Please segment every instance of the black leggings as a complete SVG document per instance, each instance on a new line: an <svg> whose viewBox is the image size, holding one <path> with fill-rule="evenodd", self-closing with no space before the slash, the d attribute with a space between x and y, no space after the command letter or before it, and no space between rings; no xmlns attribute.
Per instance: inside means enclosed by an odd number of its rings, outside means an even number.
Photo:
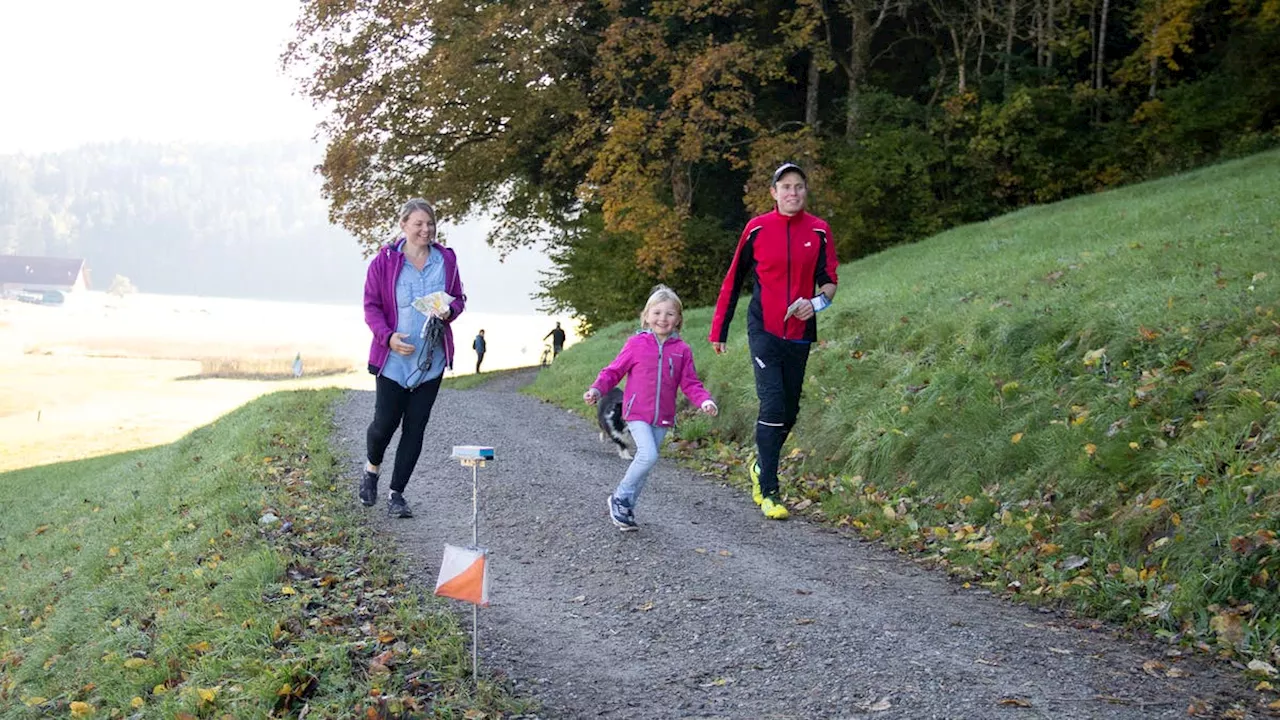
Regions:
<svg viewBox="0 0 1280 720"><path fill-rule="evenodd" d="M376 379L376 393L374 417L367 430L367 458L370 464L380 467L386 450L397 427L401 428L401 437L397 448L390 489L396 492L403 492L421 453L425 430L442 381L442 376L426 382L411 390L405 388L394 381L379 375Z"/></svg>
<svg viewBox="0 0 1280 720"><path fill-rule="evenodd" d="M760 403L756 429L756 441L760 466L759 481L762 494L766 496L776 496L778 492L777 468L781 450L798 416L802 387L810 349L810 344L793 342L765 333L751 333L748 337L757 395Z"/></svg>

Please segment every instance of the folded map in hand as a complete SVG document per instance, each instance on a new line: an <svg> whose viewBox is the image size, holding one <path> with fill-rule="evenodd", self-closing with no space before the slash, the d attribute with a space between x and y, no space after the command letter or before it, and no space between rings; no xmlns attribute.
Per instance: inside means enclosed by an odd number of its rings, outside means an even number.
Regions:
<svg viewBox="0 0 1280 720"><path fill-rule="evenodd" d="M438 291L417 298L413 301L412 306L424 315L440 317L449 309L449 304L456 298L442 291Z"/></svg>

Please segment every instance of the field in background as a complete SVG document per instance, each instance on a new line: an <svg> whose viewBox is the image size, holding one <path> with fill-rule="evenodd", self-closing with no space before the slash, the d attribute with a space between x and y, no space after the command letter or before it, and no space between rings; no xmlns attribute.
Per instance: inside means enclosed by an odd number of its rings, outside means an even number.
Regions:
<svg viewBox="0 0 1280 720"><path fill-rule="evenodd" d="M0 446L0 472L167 443L263 394L286 389L330 387L373 388L365 367L369 335L359 305L345 306L137 294L119 298L94 292L71 297L65 306L47 307L0 299ZM494 315L467 312L454 325L458 350L454 375L473 373L475 356L469 347L477 329L485 327L489 345L484 371L537 364L543 336L558 318ZM293 361L302 357L303 378L292 377ZM559 318L566 330L572 325L568 318Z"/></svg>

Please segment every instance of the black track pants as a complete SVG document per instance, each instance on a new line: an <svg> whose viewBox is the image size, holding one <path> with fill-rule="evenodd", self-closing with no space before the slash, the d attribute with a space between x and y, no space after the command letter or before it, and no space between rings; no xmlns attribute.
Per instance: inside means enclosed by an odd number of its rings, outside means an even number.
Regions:
<svg viewBox="0 0 1280 720"><path fill-rule="evenodd" d="M767 333L751 333L748 338L758 398L760 404L756 429L756 441L760 466L759 480L762 493L766 496L776 496L778 492L777 468L781 450L798 416L802 387L810 349L810 344L787 341Z"/></svg>

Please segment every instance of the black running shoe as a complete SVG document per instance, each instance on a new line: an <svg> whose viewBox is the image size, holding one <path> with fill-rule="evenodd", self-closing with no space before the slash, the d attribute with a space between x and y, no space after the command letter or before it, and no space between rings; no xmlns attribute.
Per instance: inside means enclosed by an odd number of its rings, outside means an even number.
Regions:
<svg viewBox="0 0 1280 720"><path fill-rule="evenodd" d="M378 480L378 474L366 470L363 474L359 492L359 498L364 506L372 506L376 504Z"/></svg>
<svg viewBox="0 0 1280 720"><path fill-rule="evenodd" d="M412 518L413 514L401 493L393 491L390 494L387 509L389 516L400 518Z"/></svg>

